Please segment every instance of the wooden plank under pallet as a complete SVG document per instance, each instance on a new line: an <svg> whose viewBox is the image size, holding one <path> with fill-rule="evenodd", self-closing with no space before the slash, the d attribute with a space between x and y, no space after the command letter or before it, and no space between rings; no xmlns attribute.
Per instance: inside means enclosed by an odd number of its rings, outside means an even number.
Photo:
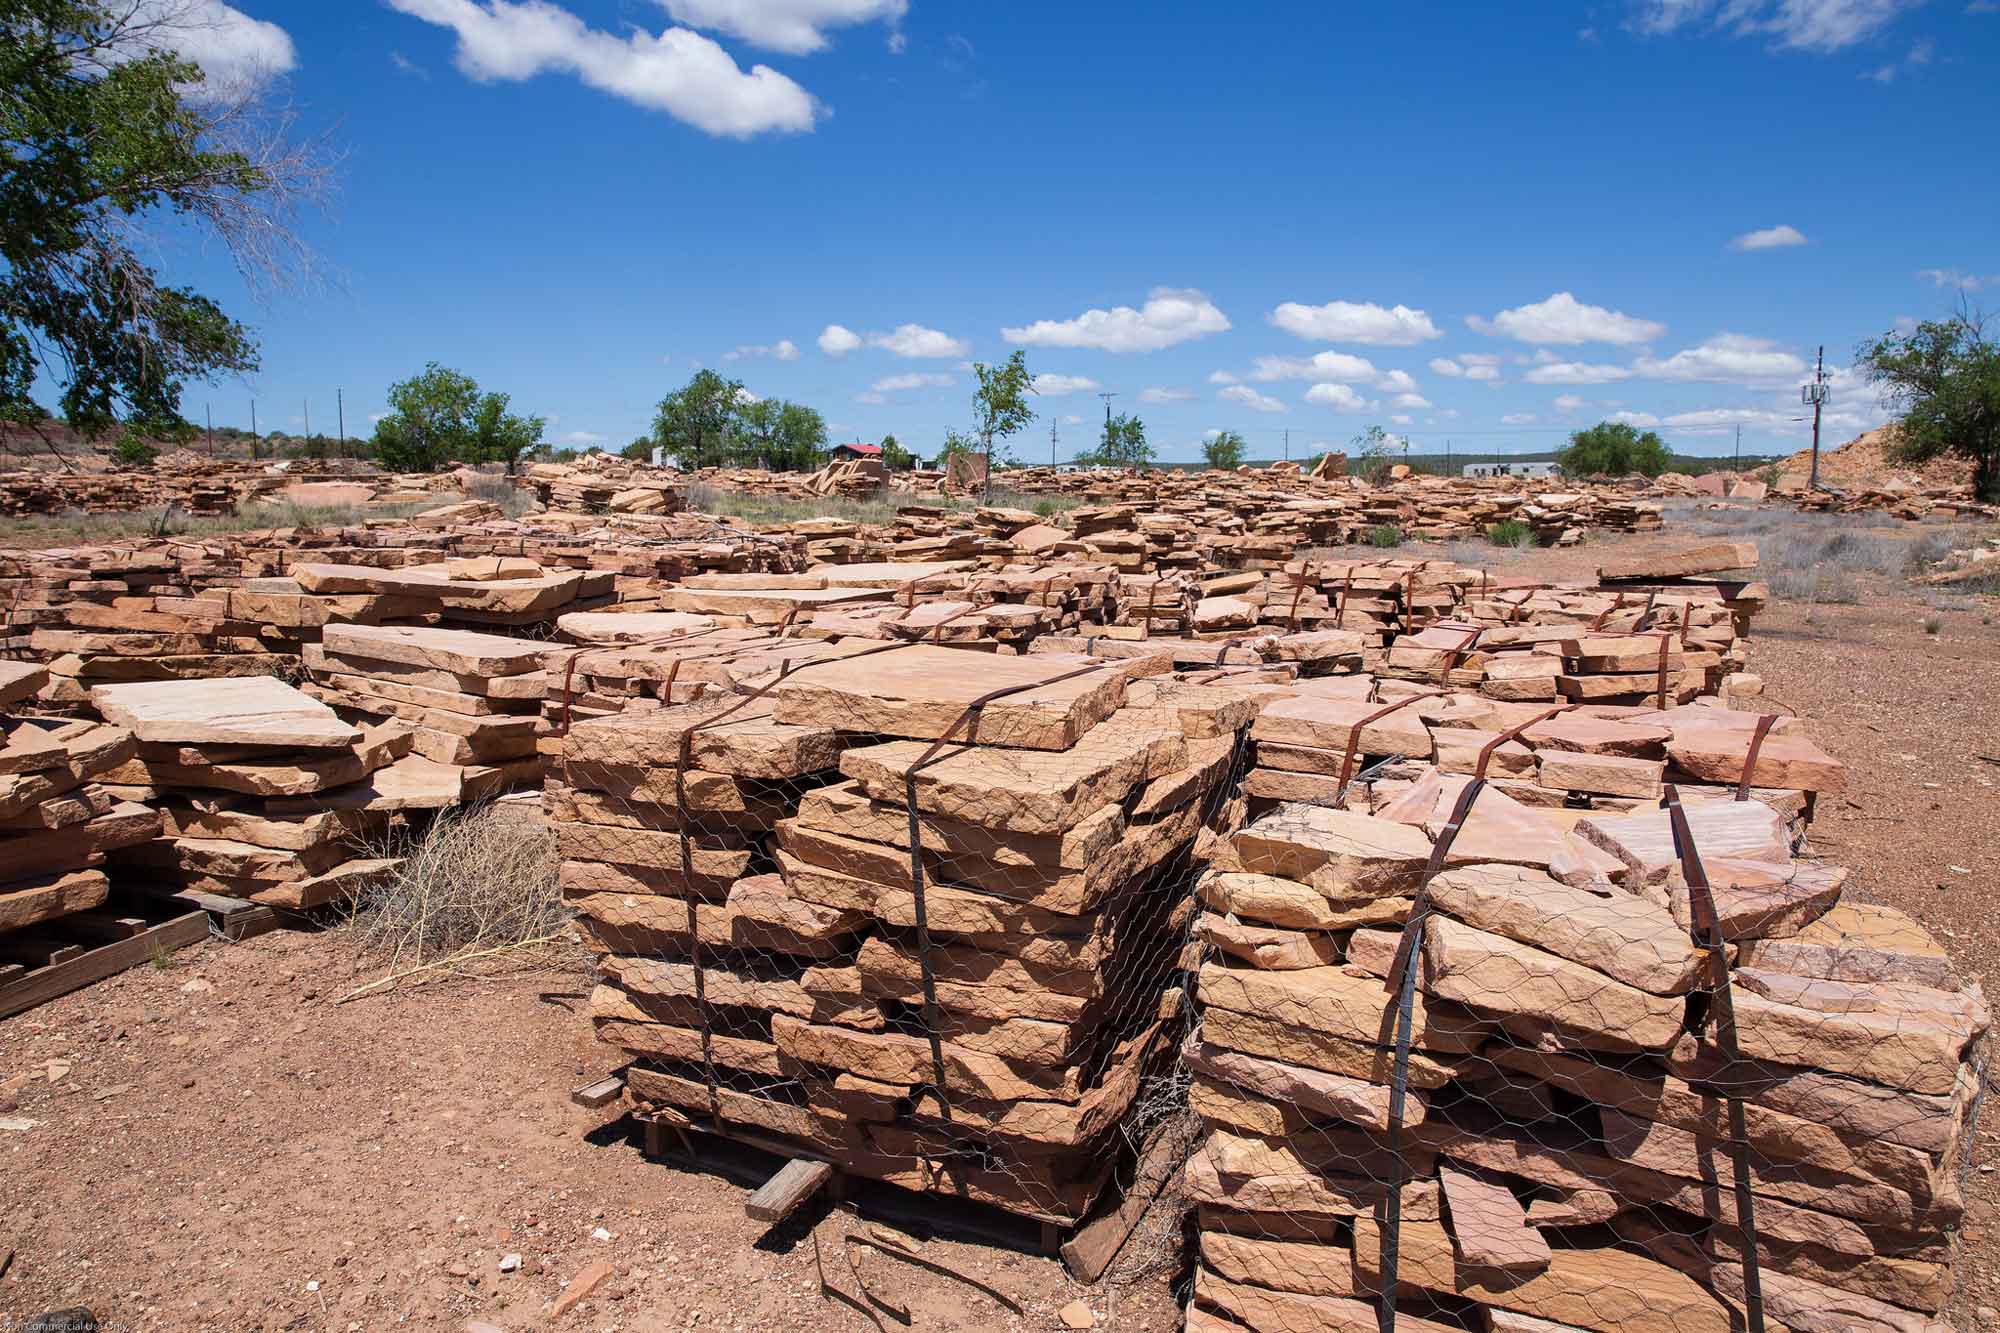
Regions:
<svg viewBox="0 0 2000 1333"><path fill-rule="evenodd" d="M827 1162L795 1157L748 1197L745 1204L746 1215L753 1220L769 1223L780 1222L828 1183L834 1175L834 1168Z"/></svg>
<svg viewBox="0 0 2000 1333"><path fill-rule="evenodd" d="M596 1109L608 1104L623 1092L625 1083L623 1071L619 1070L601 1078L573 1089L570 1098L573 1104L588 1109Z"/></svg>
<svg viewBox="0 0 2000 1333"><path fill-rule="evenodd" d="M165 906L177 906L186 911L200 910L208 915L215 933L232 942L253 938L279 928L283 919L275 908L242 899L195 889L139 884L121 885L120 891Z"/></svg>
<svg viewBox="0 0 2000 1333"><path fill-rule="evenodd" d="M10 1016L209 937L208 915L199 911L182 914L127 938L84 951L66 961L35 969L16 979L0 983L0 1018Z"/></svg>

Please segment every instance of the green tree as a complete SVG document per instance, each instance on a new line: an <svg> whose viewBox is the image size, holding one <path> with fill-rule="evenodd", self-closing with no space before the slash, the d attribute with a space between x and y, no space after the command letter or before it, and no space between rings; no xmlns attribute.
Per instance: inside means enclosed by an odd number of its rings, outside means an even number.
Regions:
<svg viewBox="0 0 2000 1333"><path fill-rule="evenodd" d="M628 461L641 462L650 462L655 443L651 436L639 436L621 449L620 457Z"/></svg>
<svg viewBox="0 0 2000 1333"><path fill-rule="evenodd" d="M522 418L508 413L509 395L482 391L470 376L431 361L420 374L392 386L387 396L392 411L377 422L371 448L378 462L394 471L435 471L450 462L504 462L512 472L522 454L539 444L545 421L539 417Z"/></svg>
<svg viewBox="0 0 2000 1333"><path fill-rule="evenodd" d="M1247 447L1244 438L1234 430L1222 430L1203 445L1204 458L1210 468L1221 470L1232 470L1241 465Z"/></svg>
<svg viewBox="0 0 2000 1333"><path fill-rule="evenodd" d="M1097 449L1079 457L1077 461L1092 465L1137 468L1150 467L1155 453L1146 438L1143 422L1135 416L1120 413L1108 421L1104 429L1102 441Z"/></svg>
<svg viewBox="0 0 2000 1333"><path fill-rule="evenodd" d="M881 440L882 458L886 468L899 471L912 469L916 463L915 456L902 446L893 434L885 434Z"/></svg>
<svg viewBox="0 0 2000 1333"><path fill-rule="evenodd" d="M44 368L57 389L55 411L88 438L121 426L131 438L187 440L195 432L179 415L184 382L258 367L252 335L208 296L164 282L146 259L167 236L191 232L220 239L245 276L257 282L280 277L299 248L285 222L290 206L316 192L326 170L310 153L285 144L283 119L260 114L257 87L211 88L198 65L172 54L178 32L202 23L198 7L109 0L0 0L0 420L35 422L47 414L31 393Z"/></svg>
<svg viewBox="0 0 2000 1333"><path fill-rule="evenodd" d="M685 385L659 402L653 427L653 440L682 471L724 465L730 460L730 437L737 426L746 397L741 381L727 379L711 369L698 370Z"/></svg>
<svg viewBox="0 0 2000 1333"><path fill-rule="evenodd" d="M1907 462L1923 462L1951 453L1972 461L1974 494L1984 502L2000 502L2000 347L1986 334L1984 316L1963 308L1950 319L1922 322L1910 333L1888 333L1857 348L1857 362L1883 393L1884 401L1903 414L1891 437L1896 455Z"/></svg>
<svg viewBox="0 0 2000 1333"><path fill-rule="evenodd" d="M1573 478L1599 474L1618 476L1636 472L1654 478L1667 469L1672 460L1671 452L1655 431L1640 431L1629 423L1602 421L1591 427L1573 432L1568 445L1556 454L1565 475Z"/></svg>
<svg viewBox="0 0 2000 1333"><path fill-rule="evenodd" d="M950 459L953 455L961 453L979 455L981 451L978 441L954 428L948 428L938 456L938 466L942 468L947 467Z"/></svg>
<svg viewBox="0 0 2000 1333"><path fill-rule="evenodd" d="M975 426L989 463L989 479L995 439L1006 440L1036 418L1026 402L1026 395L1034 391L1032 377L1026 368L1024 351L1017 350L998 368L975 362L974 371L980 385L974 396Z"/></svg>
<svg viewBox="0 0 2000 1333"><path fill-rule="evenodd" d="M731 437L730 460L740 466L752 466L784 471L811 470L818 467L827 437L825 422L817 410L795 403L769 398L741 403Z"/></svg>

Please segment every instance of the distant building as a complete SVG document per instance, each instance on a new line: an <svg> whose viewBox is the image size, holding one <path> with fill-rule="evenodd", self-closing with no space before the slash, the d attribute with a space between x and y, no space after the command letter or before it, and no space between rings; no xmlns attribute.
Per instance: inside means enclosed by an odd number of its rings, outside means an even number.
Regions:
<svg viewBox="0 0 2000 1333"><path fill-rule="evenodd" d="M1560 465L1552 461L1536 461L1532 462L1503 462L1466 464L1462 470L1462 475L1469 478L1511 478L1533 480L1559 478L1563 475Z"/></svg>
<svg viewBox="0 0 2000 1333"><path fill-rule="evenodd" d="M862 459L881 461L883 454L881 445L855 442L837 445L830 451L829 456L832 461L844 461Z"/></svg>

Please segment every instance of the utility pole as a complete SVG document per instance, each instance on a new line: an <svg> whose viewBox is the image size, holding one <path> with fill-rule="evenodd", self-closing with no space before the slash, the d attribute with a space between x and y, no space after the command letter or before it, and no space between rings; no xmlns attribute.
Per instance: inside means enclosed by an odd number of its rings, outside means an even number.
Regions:
<svg viewBox="0 0 2000 1333"><path fill-rule="evenodd" d="M304 437L309 441L311 437L309 399L302 399Z"/></svg>
<svg viewBox="0 0 2000 1333"><path fill-rule="evenodd" d="M1735 428L1735 444L1733 470L1740 473L1741 469L1741 426L1739 422Z"/></svg>
<svg viewBox="0 0 2000 1333"><path fill-rule="evenodd" d="M1103 445L1100 449L1100 457L1104 455L1111 441L1111 425L1112 421L1111 400L1118 395L1114 392L1101 392L1097 395L1105 402L1105 427Z"/></svg>
<svg viewBox="0 0 2000 1333"><path fill-rule="evenodd" d="M339 440L338 452L344 456L345 450L344 411L344 390L337 387L337 405Z"/></svg>
<svg viewBox="0 0 2000 1333"><path fill-rule="evenodd" d="M1285 461L1289 461L1289 428L1284 430L1284 440L1283 453Z"/></svg>
<svg viewBox="0 0 2000 1333"><path fill-rule="evenodd" d="M1058 442L1057 423L1052 414L1051 419L1051 464L1052 468L1058 465Z"/></svg>
<svg viewBox="0 0 2000 1333"><path fill-rule="evenodd" d="M1452 440L1448 439L1446 450L1446 461L1445 474L1447 477L1455 475L1452 463L1453 444Z"/></svg>
<svg viewBox="0 0 2000 1333"><path fill-rule="evenodd" d="M205 404L205 408L207 424L207 440L209 453L212 459L214 455L214 443L212 413L212 404Z"/></svg>
<svg viewBox="0 0 2000 1333"><path fill-rule="evenodd" d="M1827 391L1824 367L1824 349L1822 344L1818 350L1814 382L1802 388L1802 402L1810 404L1813 409L1812 453L1809 486L1810 491L1819 489L1819 466L1821 419L1822 408L1827 396Z"/></svg>
<svg viewBox="0 0 2000 1333"><path fill-rule="evenodd" d="M249 446L251 460L255 461L258 457L258 446L259 436L256 409L256 404L254 396L250 404L252 424L251 438Z"/></svg>

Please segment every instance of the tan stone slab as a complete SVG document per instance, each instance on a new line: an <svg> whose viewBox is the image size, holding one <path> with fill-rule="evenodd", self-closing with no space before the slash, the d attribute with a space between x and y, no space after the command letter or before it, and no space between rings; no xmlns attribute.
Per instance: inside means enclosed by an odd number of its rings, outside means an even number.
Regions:
<svg viewBox="0 0 2000 1333"><path fill-rule="evenodd" d="M714 617L675 611L640 612L623 611L595 612L568 612L557 618L557 629L575 643L589 645L631 644L679 638L714 628L718 623Z"/></svg>
<svg viewBox="0 0 2000 1333"><path fill-rule="evenodd" d="M1895 981L1955 991L1960 985L1949 955L1921 925L1904 913L1889 907L1849 901L1837 905L1787 939L1756 939L1745 943L1740 960L1743 966L1804 976L1852 982Z"/></svg>
<svg viewBox="0 0 2000 1333"><path fill-rule="evenodd" d="M1443 916L1433 916L1426 925L1420 983L1426 994L1439 996L1500 1017L1511 1029L1532 1034L1548 1027L1587 1047L1609 1051L1664 1050L1676 1039L1685 1016L1685 1001L1648 994L1585 966Z"/></svg>
<svg viewBox="0 0 2000 1333"><path fill-rule="evenodd" d="M1183 1063L1196 1072L1240 1087L1261 1097L1290 1106L1317 1119L1332 1119L1383 1132L1389 1128L1390 1088L1378 1082L1251 1055L1208 1042L1190 1041L1182 1050ZM1407 1090L1403 1124L1415 1125L1423 1122L1428 1101L1422 1089Z"/></svg>
<svg viewBox="0 0 2000 1333"><path fill-rule="evenodd" d="M1726 857L1788 866L1792 857L1782 815L1755 799L1742 802L1727 800L1684 801L1683 808L1693 840L1702 858ZM1684 884L1667 811L1647 810L1621 815L1594 815L1575 824L1576 835L1624 861L1642 885Z"/></svg>
<svg viewBox="0 0 2000 1333"><path fill-rule="evenodd" d="M1116 665L1097 666L1096 659L1053 654L1007 658L922 643L865 658L822 664L798 671L771 690L776 718L785 722L925 740L945 738L980 744L1044 750L1068 750L1123 703L1126 669ZM987 703L972 717L967 711L973 703L1003 688L1020 690Z"/></svg>
<svg viewBox="0 0 2000 1333"><path fill-rule="evenodd" d="M1211 1007L1203 1014L1202 1039L1215 1046L1383 1085L1390 1083L1394 1068L1394 1047L1340 1037L1320 1029L1294 1026L1267 1016ZM1414 1089L1429 1090L1441 1087L1456 1075L1453 1065L1422 1049L1412 1049L1408 1067L1408 1083ZM1441 1040L1441 1034L1432 1033L1432 1040Z"/></svg>
<svg viewBox="0 0 2000 1333"><path fill-rule="evenodd" d="M1346 752L1356 724L1380 712L1384 705L1361 700L1302 694L1268 703L1251 726L1253 739ZM1412 759L1427 759L1433 754L1431 735L1414 707L1402 708L1362 727L1358 744L1362 754L1379 755L1399 754Z"/></svg>
<svg viewBox="0 0 2000 1333"><path fill-rule="evenodd" d="M301 659L312 672L362 676L378 682L391 682L404 686L510 702L543 700L545 690L545 674L536 671L503 677L447 671L405 663L330 652L321 644L302 644Z"/></svg>
<svg viewBox="0 0 2000 1333"><path fill-rule="evenodd" d="M1372 816L1320 806L1294 804L1280 807L1237 834L1233 842L1246 872L1328 884L1329 898L1384 897L1414 889L1431 852L1431 842L1420 829Z"/></svg>
<svg viewBox="0 0 2000 1333"><path fill-rule="evenodd" d="M0 888L0 931L12 931L69 914L92 909L102 905L108 897L109 883L103 872L91 869L73 871L12 883Z"/></svg>
<svg viewBox="0 0 2000 1333"><path fill-rule="evenodd" d="M91 690L92 703L106 720L127 729L141 742L206 745L249 745L302 749L336 749L348 747L361 738L360 730L339 720L332 710L287 683L270 677L250 677L99 685Z"/></svg>
<svg viewBox="0 0 2000 1333"><path fill-rule="evenodd" d="M1345 1246L1289 1243L1205 1231L1198 1240L1202 1259L1214 1272L1234 1283L1251 1284L1268 1292L1282 1292L1310 1296L1346 1296L1354 1294L1354 1278L1351 1253ZM1218 1294L1211 1284L1211 1300ZM1197 1300L1201 1299L1201 1287L1197 1285Z"/></svg>
<svg viewBox="0 0 2000 1333"><path fill-rule="evenodd" d="M1326 932L1293 930L1236 921L1213 912L1204 912L1196 918L1194 931L1197 938L1226 954L1260 968L1279 970L1330 965L1342 961L1343 951L1338 940Z"/></svg>
<svg viewBox="0 0 2000 1333"><path fill-rule="evenodd" d="M768 701L719 700L654 712L627 714L575 723L563 743L563 755L602 764L673 767L681 762L685 744L689 767L744 777L772 780L792 779L834 768L839 763L840 744L832 727L796 725L777 721Z"/></svg>
<svg viewBox="0 0 2000 1333"><path fill-rule="evenodd" d="M48 681L48 670L38 663L0 662L0 707L9 707L33 697Z"/></svg>
<svg viewBox="0 0 2000 1333"><path fill-rule="evenodd" d="M1807 982L1825 992L1823 996L1786 983L1801 979L1739 970L1733 997L1737 1040L1743 1055L1755 1059L1813 1067L1897 1089L1933 1095L1949 1094L1956 1084L1969 1044L1990 1025L1990 1016L1976 983L1962 992L1946 992L1900 983Z"/></svg>
<svg viewBox="0 0 2000 1333"><path fill-rule="evenodd" d="M1030 834L1060 834L1106 806L1121 801L1134 786L1186 766L1187 745L1176 727L1113 721L1093 730L1087 740L1068 752L1000 749L992 746L945 745L916 774L917 805L932 813L985 826ZM905 798L905 776L929 755L932 745L917 741L898 741L847 750L841 757L841 770L877 800L901 803Z"/></svg>
<svg viewBox="0 0 2000 1333"><path fill-rule="evenodd" d="M318 594L382 594L427 599L439 605L465 610L505 614L526 614L551 610L576 600L585 578L579 572L565 572L530 578L476 581L451 579L442 567L414 567L392 570L361 566L306 562L292 566L290 573L304 590Z"/></svg>
<svg viewBox="0 0 2000 1333"><path fill-rule="evenodd" d="M520 675L540 670L548 645L533 641L455 629L402 626L338 625L327 625L321 641L326 651L346 656L392 662L430 670L487 677Z"/></svg>
<svg viewBox="0 0 2000 1333"><path fill-rule="evenodd" d="M1551 1262L1551 1249L1539 1232L1528 1225L1525 1210L1508 1188L1446 1165L1439 1172L1446 1222L1460 1265L1515 1274L1533 1274L1545 1270Z"/></svg>
<svg viewBox="0 0 2000 1333"><path fill-rule="evenodd" d="M1846 790L1847 767L1821 750L1802 734L1767 735L1758 751L1751 775L1752 785L1832 793ZM1752 737L1731 727L1696 722L1677 726L1667 752L1675 768L1710 782L1736 784L1742 780Z"/></svg>
<svg viewBox="0 0 2000 1333"><path fill-rule="evenodd" d="M1427 1290L1459 1295L1492 1306L1501 1306L1598 1333L1732 1333L1732 1311L1694 1279L1648 1258L1618 1248L1554 1250L1548 1267L1536 1275L1494 1274L1460 1266L1450 1236L1442 1226L1412 1221L1401 1227L1398 1292ZM1358 1284L1364 1291L1379 1291L1384 1280L1380 1267L1381 1229L1373 1217L1356 1217L1354 1255Z"/></svg>
<svg viewBox="0 0 2000 1333"><path fill-rule="evenodd" d="M1542 786L1563 791L1631 797L1636 799L1656 800L1663 792L1664 761L1610 755L1550 750L1540 753L1536 781Z"/></svg>
<svg viewBox="0 0 2000 1333"><path fill-rule="evenodd" d="M1704 959L1693 947L1687 931L1667 910L1648 900L1627 894L1601 895L1565 885L1530 867L1485 864L1444 870L1430 882L1428 892L1435 906L1468 924L1547 951L1659 996L1685 995L1703 974Z"/></svg>

